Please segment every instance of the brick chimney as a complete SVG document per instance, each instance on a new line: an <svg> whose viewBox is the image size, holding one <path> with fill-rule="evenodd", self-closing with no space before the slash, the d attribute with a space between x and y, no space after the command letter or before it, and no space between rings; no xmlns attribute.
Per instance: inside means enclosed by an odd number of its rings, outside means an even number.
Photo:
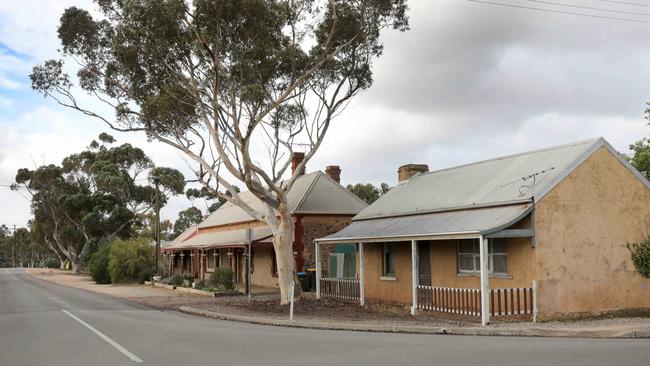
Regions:
<svg viewBox="0 0 650 366"><path fill-rule="evenodd" d="M340 177L341 171L340 166L336 165L331 165L326 167L325 172L328 176L338 183L340 184Z"/></svg>
<svg viewBox="0 0 650 366"><path fill-rule="evenodd" d="M398 183L409 180L413 176L418 173L428 173L429 169L428 165L424 164L405 164L407 165L400 166L398 170Z"/></svg>
<svg viewBox="0 0 650 366"><path fill-rule="evenodd" d="M295 152L297 153L293 153L291 167L292 177L295 172L298 166L303 160L305 156L305 154L300 152ZM303 175L305 172L305 167L303 167L302 171L297 175Z"/></svg>

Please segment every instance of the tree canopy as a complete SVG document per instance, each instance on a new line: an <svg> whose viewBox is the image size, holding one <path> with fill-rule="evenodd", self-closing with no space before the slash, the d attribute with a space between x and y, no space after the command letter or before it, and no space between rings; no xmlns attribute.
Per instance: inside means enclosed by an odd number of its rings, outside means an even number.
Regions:
<svg viewBox="0 0 650 366"><path fill-rule="evenodd" d="M110 135L102 134L99 142L93 140L85 151L65 157L60 166L52 164L39 167L33 170L22 168L17 171L15 187L24 187L32 196L32 209L34 216L32 223L33 232L37 235L37 241L44 243L56 253L68 259L75 270L79 270L82 261L87 255L89 250L100 241L112 241L115 237L126 238L130 237L132 227L137 221L140 215L152 209L156 190L148 183L153 173L159 179L162 189L161 201L166 202L167 194L179 194L183 192L185 184L182 174L174 169L166 168L155 168L149 157L140 149L127 144L116 146L109 146L115 141ZM139 178L149 171L149 178Z"/></svg>
<svg viewBox="0 0 650 366"><path fill-rule="evenodd" d="M353 193L358 197L365 201L367 204L371 204L376 201L379 197L388 192L392 188L386 183L381 183L379 187L374 186L370 183L362 184L364 183L358 183L354 185L347 185L347 190Z"/></svg>
<svg viewBox="0 0 650 366"><path fill-rule="evenodd" d="M31 76L32 88L64 105L97 119L117 131L142 131L150 138L182 151L193 162L197 180L219 197L240 207L255 219L266 222L273 232L282 302L287 301L289 283L295 279L293 251L293 224L288 209L287 194L305 165L320 147L332 120L343 111L353 97L373 84L372 63L384 50L379 36L383 29L407 30L408 24L406 0L236 0L232 1L182 0L141 1L97 0L100 16L94 18L89 11L73 6L63 12L58 32L63 57L73 59L80 67L76 76L77 83L65 72L63 59L47 61L34 67ZM107 115L80 103L76 85L113 111ZM265 204L262 209L255 209L242 200L234 187L237 180ZM295 145L305 149L305 157L291 176L286 179Z"/></svg>
<svg viewBox="0 0 650 366"><path fill-rule="evenodd" d="M198 225L203 219L203 214L200 209L192 206L184 210L179 212L178 218L175 222L173 228L173 236L176 237L183 233L187 229L194 225Z"/></svg>

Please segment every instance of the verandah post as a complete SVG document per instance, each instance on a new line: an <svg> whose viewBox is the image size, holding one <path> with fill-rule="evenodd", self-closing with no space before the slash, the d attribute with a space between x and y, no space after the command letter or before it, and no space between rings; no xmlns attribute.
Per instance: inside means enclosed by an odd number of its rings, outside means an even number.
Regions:
<svg viewBox="0 0 650 366"><path fill-rule="evenodd" d="M360 305L363 306L365 305L365 300L364 277L364 246L362 242L358 242L359 250L359 275L360 297Z"/></svg>
<svg viewBox="0 0 650 366"><path fill-rule="evenodd" d="M481 296L481 322L482 326L486 326L489 322L489 279L488 272L489 268L488 245L487 239L486 239L481 235L479 236L480 256L480 274Z"/></svg>
<svg viewBox="0 0 650 366"><path fill-rule="evenodd" d="M321 278L321 269L320 248L320 244L316 240L315 245L315 251L316 273L316 298L320 300L321 294L321 290L320 286Z"/></svg>
<svg viewBox="0 0 650 366"><path fill-rule="evenodd" d="M418 268L418 252L417 243L416 239L411 241L412 261L412 300L411 315L417 315L417 290L419 269Z"/></svg>

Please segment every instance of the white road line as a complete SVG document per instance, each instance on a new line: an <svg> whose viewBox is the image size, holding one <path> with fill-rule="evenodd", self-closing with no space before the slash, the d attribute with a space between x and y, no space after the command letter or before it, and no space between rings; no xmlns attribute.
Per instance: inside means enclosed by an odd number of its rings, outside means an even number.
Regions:
<svg viewBox="0 0 650 366"><path fill-rule="evenodd" d="M128 357L133 361L137 363L142 363L143 361L139 358L123 347L119 344L90 325L67 310L62 308L62 312L63 312L83 325L119 351Z"/></svg>

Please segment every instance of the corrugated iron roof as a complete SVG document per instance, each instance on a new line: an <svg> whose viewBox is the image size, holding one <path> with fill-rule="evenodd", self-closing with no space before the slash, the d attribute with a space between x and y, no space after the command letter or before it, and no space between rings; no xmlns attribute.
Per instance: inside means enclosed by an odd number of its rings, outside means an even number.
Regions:
<svg viewBox="0 0 650 366"><path fill-rule="evenodd" d="M419 240L444 236L479 235L499 230L515 223L527 215L532 209L532 204L518 204L512 205L451 211L417 215L389 217L370 220L363 220L355 221L337 233L317 240L321 242L329 242L342 243L362 241L366 242L377 241Z"/></svg>
<svg viewBox="0 0 650 366"><path fill-rule="evenodd" d="M317 171L297 178L292 188L287 194L289 207L292 213L307 214L311 213L346 214L355 215L366 207L366 203L334 181L323 172ZM254 220L251 216L238 206L227 202L199 224L200 228L226 225ZM265 212L265 204L249 192L241 192L240 197L254 209Z"/></svg>
<svg viewBox="0 0 650 366"><path fill-rule="evenodd" d="M172 249L181 244L186 240L190 238L197 233L198 228L198 224L190 227L183 232L167 245L161 248L165 250Z"/></svg>
<svg viewBox="0 0 650 366"><path fill-rule="evenodd" d="M484 207L519 202L538 200L600 146L604 146L611 150L621 160L619 155L602 137L579 142L492 159L417 175L392 189L357 215L353 220L359 220L384 217L444 211L461 208Z"/></svg>
<svg viewBox="0 0 650 366"><path fill-rule="evenodd" d="M233 230L214 232L201 232L189 239L172 248L176 250L181 249L202 249L233 246L242 245L247 245L246 229L240 229L238 230ZM258 241L272 236L271 229L265 226L252 229L252 241Z"/></svg>

